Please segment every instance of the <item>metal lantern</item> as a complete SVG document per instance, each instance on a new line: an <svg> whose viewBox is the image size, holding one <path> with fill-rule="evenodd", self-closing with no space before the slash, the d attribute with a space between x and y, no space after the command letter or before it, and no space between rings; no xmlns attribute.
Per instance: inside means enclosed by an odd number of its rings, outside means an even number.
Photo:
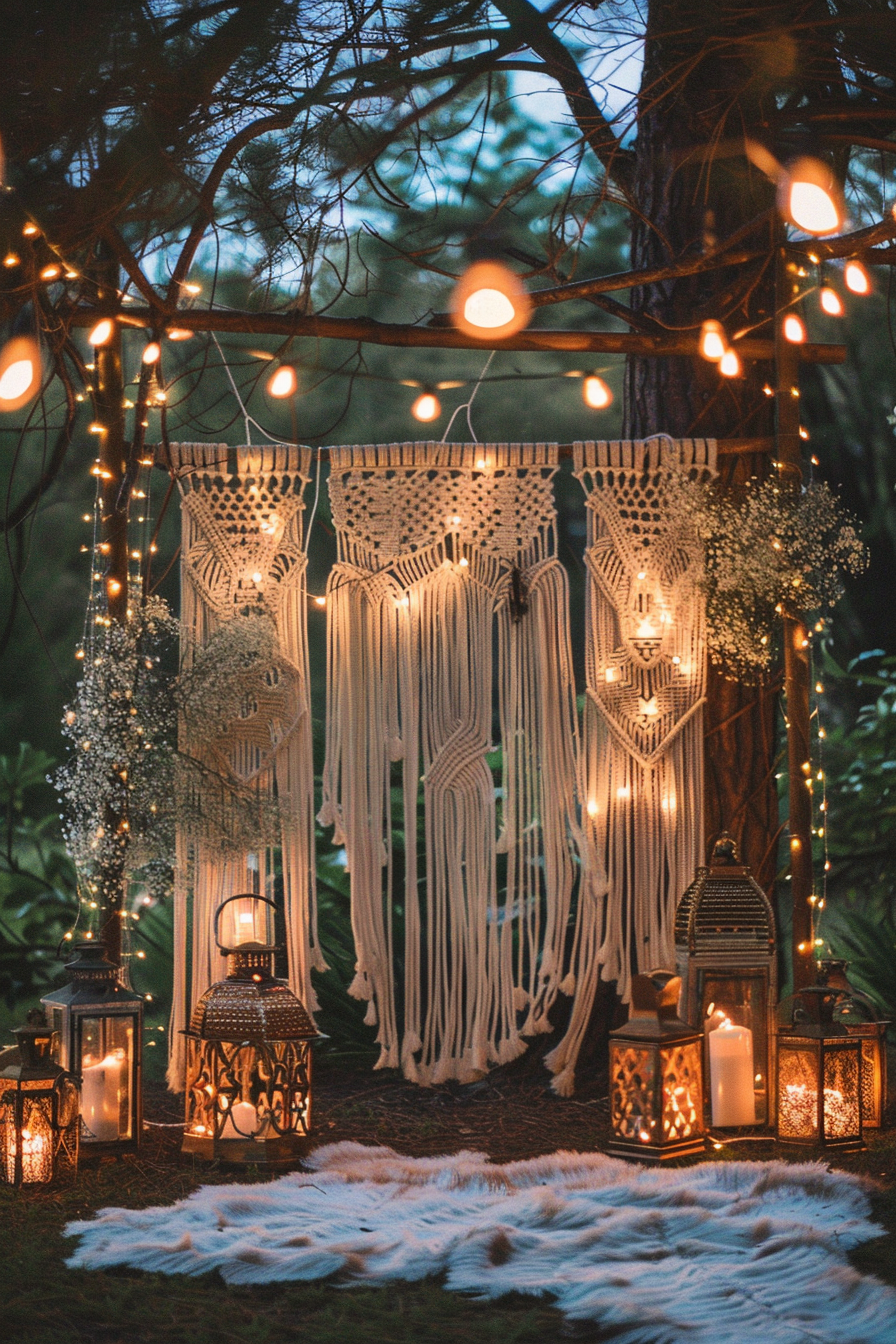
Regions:
<svg viewBox="0 0 896 1344"><path fill-rule="evenodd" d="M296 1159L311 1128L311 1043L318 1035L302 1003L283 981L273 977L273 957L277 949L269 932L267 942L251 939L222 945L219 935L221 915L230 906L243 915L251 901L274 909L273 902L262 897L240 894L219 905L215 918L215 939L222 954L228 957L228 978L211 986L198 1001L187 1033L186 1125L182 1151L242 1165L286 1166ZM228 910L226 919L232 932L234 910ZM262 928L261 920L256 918L255 930Z"/></svg>
<svg viewBox="0 0 896 1344"><path fill-rule="evenodd" d="M76 1170L78 1154L78 1089L76 1079L57 1065L52 1058L53 1040L51 1031L45 1027L26 1026L15 1029L19 1060L0 1071L0 1172L4 1181L13 1186L50 1182L63 1164Z"/></svg>
<svg viewBox="0 0 896 1344"><path fill-rule="evenodd" d="M834 1019L835 1008L841 992L818 984L802 990L781 1005L777 1045L777 1139L784 1143L821 1146L832 1149L862 1149L862 1039Z"/></svg>
<svg viewBox="0 0 896 1344"><path fill-rule="evenodd" d="M696 877L682 897L676 913L675 934L677 969L682 981L681 1014L687 1021L703 1024L707 1037L703 1066L709 1071L709 1033L725 1021L749 1032L752 1044L755 1124L769 1124L773 1113L774 1052L777 996L776 937L774 917L768 897L752 877L750 868L740 863L735 843L725 832L715 844L709 866L698 868Z"/></svg>
<svg viewBox="0 0 896 1344"><path fill-rule="evenodd" d="M59 1036L59 1064L81 1078L81 1140L85 1154L120 1153L137 1149L142 1137L142 1053L144 998L121 983L118 968L109 960L99 942L86 941L75 945L75 958L65 966L71 977L69 984L42 997L51 1029Z"/></svg>
<svg viewBox="0 0 896 1344"><path fill-rule="evenodd" d="M629 1022L610 1032L611 1139L608 1152L656 1162L704 1151L703 1033L677 1018L680 978L666 972L633 976Z"/></svg>
<svg viewBox="0 0 896 1344"><path fill-rule="evenodd" d="M853 987L846 976L847 960L821 960L818 965L819 984L838 990L842 994L835 1004L834 1017L852 1035L858 1036L862 1043L861 1107L863 1128L880 1128L887 1097L887 1060L886 1037L889 1021L880 1018L873 1001L866 995Z"/></svg>

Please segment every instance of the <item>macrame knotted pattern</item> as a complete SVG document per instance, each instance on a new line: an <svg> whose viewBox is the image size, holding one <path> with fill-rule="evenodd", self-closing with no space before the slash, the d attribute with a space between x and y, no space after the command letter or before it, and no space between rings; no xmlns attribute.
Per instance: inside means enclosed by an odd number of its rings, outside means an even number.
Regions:
<svg viewBox="0 0 896 1344"><path fill-rule="evenodd" d="M556 558L552 480L557 468L557 449L546 445L408 443L331 449L330 495L339 556L329 580L327 745L320 822L333 825L348 860L357 965L350 993L368 1002L367 1023L378 1025L379 1067L401 1066L406 1076L426 1085L453 1078L466 1081L522 1052L524 1035L550 1030L547 1014L558 992L573 990L562 963L576 869L576 721L565 572ZM403 983L396 988L396 969L403 961Z"/></svg>
<svg viewBox="0 0 896 1344"><path fill-rule="evenodd" d="M716 447L714 440L673 440L661 435L645 441L586 442L574 445L574 470L587 495L586 700L583 727L583 788L586 867L607 873L606 902L580 901L576 965L578 989L568 1034L549 1062L559 1071L575 1060L588 1023L599 976L617 981L619 994L628 1001L632 973L674 964L673 925L675 906L700 860L703 841L703 706L705 691L705 606L701 590L702 546L676 500L676 484L682 480L704 481L715 475Z"/></svg>
<svg viewBox="0 0 896 1344"><path fill-rule="evenodd" d="M175 901L175 971L168 1083L177 1091L183 1088L183 1036L191 1005L222 972L222 960L213 940L213 911L227 896L254 890L265 895L274 843L281 851L290 985L307 1006L316 1007L309 970L326 968L317 941L314 863L313 768L307 644L306 557L303 542L303 491L309 479L310 449L284 445L230 448L226 445L172 444L171 458L182 498L181 602L181 662L187 676L203 657L214 662L222 631L247 627L243 661L261 660L235 714L220 715L211 667L208 705L194 705L192 717L181 714L179 751L191 767L180 792ZM257 835L250 834L254 816L260 818ZM192 924L191 956L186 954Z"/></svg>

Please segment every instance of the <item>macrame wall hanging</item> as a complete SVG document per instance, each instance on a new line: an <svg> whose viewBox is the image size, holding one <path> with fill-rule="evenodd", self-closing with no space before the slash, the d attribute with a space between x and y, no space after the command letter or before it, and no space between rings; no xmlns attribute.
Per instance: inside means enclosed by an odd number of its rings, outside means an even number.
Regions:
<svg viewBox="0 0 896 1344"><path fill-rule="evenodd" d="M183 444L170 446L182 498L180 760L174 944L175 977L168 1081L175 1091L184 1088L183 1036L192 1004L221 973L222 962L213 937L213 910L228 896L249 891L268 895L274 848L281 852L290 986L308 1006L316 1007L309 969L326 969L317 944L314 875L313 770L306 625L306 558L303 543L303 491L309 479L310 450L291 446L229 448L225 445ZM223 930L233 942L262 933L252 927L264 906L234 903L227 910L248 922L247 930Z"/></svg>
<svg viewBox="0 0 896 1344"><path fill-rule="evenodd" d="M587 495L586 701L583 728L583 793L586 866L606 872L606 901L579 901L575 968L578 985L569 1031L548 1062L558 1073L555 1090L571 1091L571 1074L588 1022L599 977L616 981L620 995L628 1001L631 974L674 964L673 921L676 904L701 859L703 840L703 705L705 690L705 609L700 587L702 549L675 497L681 479L706 480L715 474L715 440L673 440L659 435L647 441L591 442L574 445L574 470Z"/></svg>
<svg viewBox="0 0 896 1344"><path fill-rule="evenodd" d="M547 1013L559 990L573 990L562 964L576 870L576 713L567 619L567 578L556 556L552 480L557 467L556 448L540 445L404 444L331 449L330 495L339 556L329 581L327 746L321 823L334 825L336 842L346 847L358 968L349 993L368 1002L367 1021L378 1026L379 1067L401 1066L406 1076L422 1083L469 1079L525 1049L521 1036L548 1030Z"/></svg>

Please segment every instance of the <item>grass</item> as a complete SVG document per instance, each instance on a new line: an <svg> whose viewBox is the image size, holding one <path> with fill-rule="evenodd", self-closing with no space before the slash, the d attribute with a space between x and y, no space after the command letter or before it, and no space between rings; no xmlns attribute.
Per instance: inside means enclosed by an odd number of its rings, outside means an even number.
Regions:
<svg viewBox="0 0 896 1344"><path fill-rule="evenodd" d="M4 1249L0 1335L6 1344L275 1344L344 1344L357 1338L377 1344L538 1344L569 1337L595 1342L605 1337L595 1328L570 1326L547 1300L517 1294L489 1304L446 1291L435 1281L376 1289L325 1283L244 1288L227 1286L213 1274L194 1279L128 1271L100 1272L71 1271L63 1264L70 1247L61 1231L68 1220L88 1217L105 1205L137 1207L175 1202L201 1183L254 1179L179 1158L177 1130L153 1129L138 1156L83 1165L78 1177L22 1193L0 1187L0 1244ZM524 1060L480 1083L421 1091L389 1076L324 1065L317 1079L316 1143L349 1138L422 1154L480 1147L501 1161L562 1148L601 1148L606 1137L606 1110L599 1079L574 1099L554 1098L540 1073ZM871 1134L866 1152L840 1158L834 1165L876 1178L875 1212L886 1234L858 1249L851 1258L856 1267L896 1285L896 1128ZM771 1142L731 1145L707 1155L713 1160L781 1156ZM155 1087L148 1096L147 1113L160 1120L177 1119L177 1103Z"/></svg>

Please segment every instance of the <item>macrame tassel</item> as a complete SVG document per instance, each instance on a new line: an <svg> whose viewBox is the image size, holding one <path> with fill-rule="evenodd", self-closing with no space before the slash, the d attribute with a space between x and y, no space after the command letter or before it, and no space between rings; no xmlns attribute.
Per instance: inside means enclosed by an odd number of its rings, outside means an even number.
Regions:
<svg viewBox="0 0 896 1344"><path fill-rule="evenodd" d="M381 1065L400 1062L406 1076L422 1083L472 1079L523 1051L517 1015L528 1008L531 1031L541 1031L564 974L564 944L576 872L576 722L564 573L555 556L552 482L557 452L542 445L452 445L423 443L331 450L330 495L340 554L329 583L327 747L321 820L345 835L356 947L377 1014ZM398 862L404 875L405 970L401 1029L394 986L393 906ZM503 758L499 806L490 761L495 680ZM393 851L393 772L399 771L404 845L400 861ZM497 854L506 855L506 880L499 881ZM418 853L418 820L422 810L423 847Z"/></svg>
<svg viewBox="0 0 896 1344"><path fill-rule="evenodd" d="M702 554L699 542L670 503L677 475L704 481L715 472L715 441L687 440L672 444L663 437L648 441L576 444L575 473L585 489L588 505L586 643L587 697L584 720L583 780L586 883L579 902L573 961L577 987L568 1033L546 1061L557 1076L553 1087L564 1094L571 1089L575 1063L586 1031L600 978L616 981L620 995L628 1001L632 973L674 964L673 923L675 907L701 856L703 823L703 749L702 718L706 656L703 600L699 585Z"/></svg>
<svg viewBox="0 0 896 1344"><path fill-rule="evenodd" d="M193 717L183 716L180 734L181 755L197 767L186 777L179 808L178 871L175 893L175 984L170 1037L169 1087L183 1089L183 1031L193 1003L225 968L213 939L213 910L228 896L253 890L266 895L273 846L281 851L290 986L311 1011L316 1007L309 970L326 968L317 940L313 834L313 772L306 620L305 557L302 534L303 491L309 479L310 450L288 446L229 448L225 445L175 444L170 449L182 496L182 664L188 677L212 637L251 617L270 640L269 657L258 666L257 682L231 721L215 723L216 705L193 706ZM186 954L192 924L191 956Z"/></svg>

